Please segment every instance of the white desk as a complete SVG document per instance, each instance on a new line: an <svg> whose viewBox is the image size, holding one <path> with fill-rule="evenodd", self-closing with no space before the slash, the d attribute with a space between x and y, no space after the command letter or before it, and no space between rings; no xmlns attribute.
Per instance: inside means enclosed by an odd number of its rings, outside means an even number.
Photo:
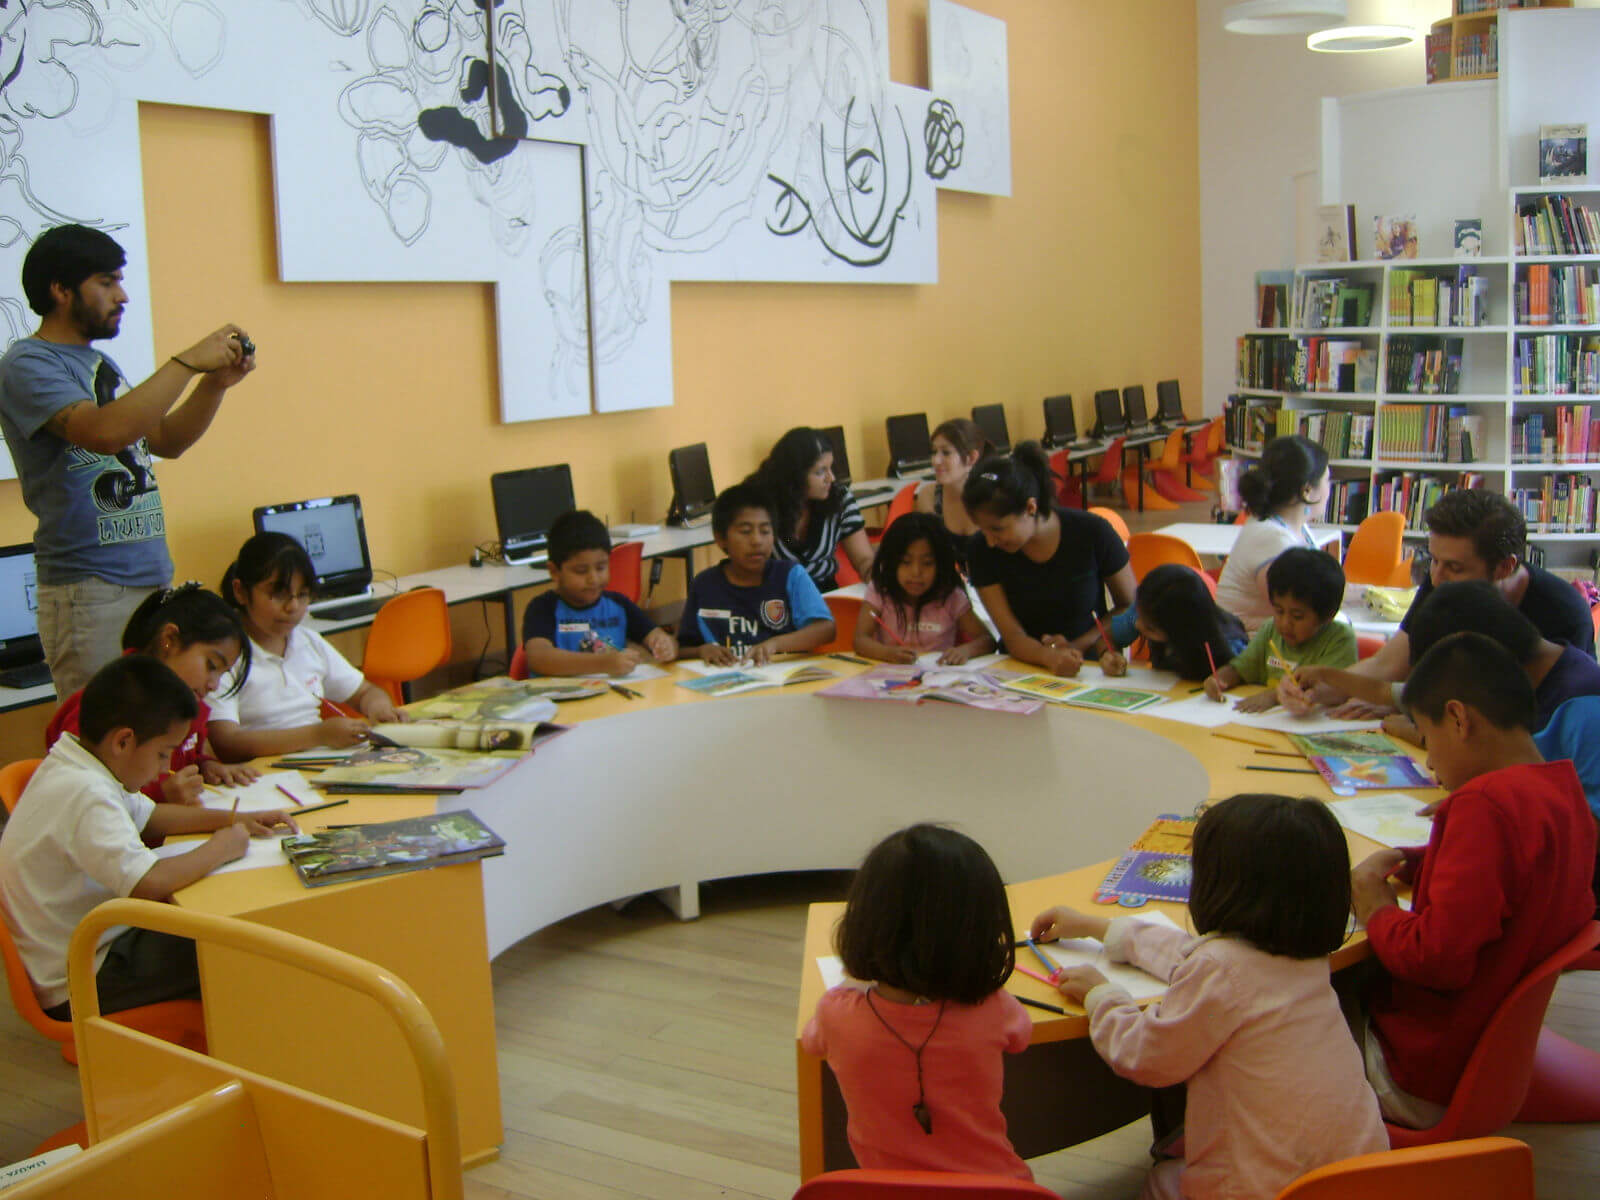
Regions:
<svg viewBox="0 0 1600 1200"><path fill-rule="evenodd" d="M1225 557L1229 554L1242 528L1239 524L1193 523L1177 522L1149 531L1180 539L1202 556ZM1318 544L1324 546L1339 542L1342 534L1336 529L1313 529L1312 534Z"/></svg>
<svg viewBox="0 0 1600 1200"><path fill-rule="evenodd" d="M32 687L19 689L0 687L0 713L10 712L46 702L53 702L57 697L52 684L47 683Z"/></svg>

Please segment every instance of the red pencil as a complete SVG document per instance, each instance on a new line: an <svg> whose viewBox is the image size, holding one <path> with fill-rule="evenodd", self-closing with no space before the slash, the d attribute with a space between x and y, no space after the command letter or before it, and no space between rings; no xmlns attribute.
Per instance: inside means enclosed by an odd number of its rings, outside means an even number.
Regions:
<svg viewBox="0 0 1600 1200"><path fill-rule="evenodd" d="M1112 652L1116 649L1109 632L1098 614L1093 614L1095 624L1107 652Z"/></svg>
<svg viewBox="0 0 1600 1200"><path fill-rule="evenodd" d="M1212 677L1218 673L1210 643L1206 641L1205 646L1206 654L1211 671Z"/></svg>

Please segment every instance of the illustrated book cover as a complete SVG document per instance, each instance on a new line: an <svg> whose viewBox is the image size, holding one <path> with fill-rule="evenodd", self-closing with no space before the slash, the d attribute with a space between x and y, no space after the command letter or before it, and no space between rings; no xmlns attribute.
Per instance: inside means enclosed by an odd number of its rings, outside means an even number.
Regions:
<svg viewBox="0 0 1600 1200"><path fill-rule="evenodd" d="M1192 847L1197 818L1163 813L1132 844L1113 866L1097 890L1095 898L1098 902L1135 907L1149 900L1188 902L1192 879Z"/></svg>
<svg viewBox="0 0 1600 1200"><path fill-rule="evenodd" d="M1539 144L1539 174L1541 183L1556 183L1587 180L1587 125L1581 124L1541 125Z"/></svg>
<svg viewBox="0 0 1600 1200"><path fill-rule="evenodd" d="M1306 759L1322 776L1336 795L1352 794L1358 790L1433 787L1437 785L1412 758L1402 753L1390 754L1311 754Z"/></svg>
<svg viewBox="0 0 1600 1200"><path fill-rule="evenodd" d="M527 756L524 751L473 751L449 749L428 749L406 746L369 746L318 772L312 781L318 789L331 794L402 793L455 793L487 785L504 775Z"/></svg>
<svg viewBox="0 0 1600 1200"><path fill-rule="evenodd" d="M507 722L540 722L550 720L555 714L555 702L607 694L606 683L583 679L536 679L514 680L504 675L467 684L403 706L412 719Z"/></svg>
<svg viewBox="0 0 1600 1200"><path fill-rule="evenodd" d="M505 842L469 811L454 812L282 837L280 845L299 878L308 888L482 859L503 853Z"/></svg>
<svg viewBox="0 0 1600 1200"><path fill-rule="evenodd" d="M1357 729L1346 732L1324 732L1304 734L1291 733L1288 737L1296 749L1306 756L1351 754L1392 756L1399 752L1397 744L1385 734L1378 731Z"/></svg>
<svg viewBox="0 0 1600 1200"><path fill-rule="evenodd" d="M1355 211L1353 205L1331 205L1318 207L1315 214L1317 233L1317 262L1346 262L1354 259L1355 237Z"/></svg>
<svg viewBox="0 0 1600 1200"><path fill-rule="evenodd" d="M1027 716L1043 709L1043 702L1007 690L1010 684L1003 682L1004 672L963 670L959 668L883 665L843 680L815 694L822 697L910 703L929 701L954 703L991 711Z"/></svg>
<svg viewBox="0 0 1600 1200"><path fill-rule="evenodd" d="M1401 258L1416 258L1418 254L1417 222L1414 213L1400 216L1374 216L1374 257L1381 260L1389 260Z"/></svg>
<svg viewBox="0 0 1600 1200"><path fill-rule="evenodd" d="M1107 687L1086 687L1067 696L1063 702L1067 704L1107 711L1127 713L1136 712L1165 703L1166 697L1160 693L1128 688Z"/></svg>
<svg viewBox="0 0 1600 1200"><path fill-rule="evenodd" d="M697 677L678 681L678 686L709 696L725 696L761 689L822 680L837 677L837 673L813 658L787 662L779 661L758 666L748 665L729 667L715 666L700 660L685 661L678 664Z"/></svg>

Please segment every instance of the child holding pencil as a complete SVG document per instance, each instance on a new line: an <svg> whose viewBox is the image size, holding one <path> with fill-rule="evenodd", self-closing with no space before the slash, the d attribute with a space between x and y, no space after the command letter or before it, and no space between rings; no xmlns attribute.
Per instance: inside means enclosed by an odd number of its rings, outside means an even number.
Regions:
<svg viewBox="0 0 1600 1200"><path fill-rule="evenodd" d="M1172 671L1185 679L1202 680L1216 673L1216 664L1228 662L1245 649L1249 640L1239 619L1218 606L1205 582L1193 568L1180 564L1165 564L1151 569L1139 583L1133 607L1111 619L1109 629L1114 648L1100 653L1099 662L1106 675L1125 675L1128 661L1121 651L1142 636L1148 645L1151 668Z"/></svg>
<svg viewBox="0 0 1600 1200"><path fill-rule="evenodd" d="M954 547L939 518L929 513L913 512L902 515L884 533L875 558L854 635L854 650L867 657L893 663L913 663L921 652L941 652L940 663L956 665L993 650L994 641L973 610L957 567Z"/></svg>

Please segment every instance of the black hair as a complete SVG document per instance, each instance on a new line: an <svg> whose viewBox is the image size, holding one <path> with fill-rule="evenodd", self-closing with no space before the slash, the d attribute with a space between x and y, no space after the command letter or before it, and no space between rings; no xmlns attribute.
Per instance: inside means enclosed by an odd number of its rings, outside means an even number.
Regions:
<svg viewBox="0 0 1600 1200"><path fill-rule="evenodd" d="M139 744L170 731L178 721L192 722L198 714L198 701L191 688L166 665L149 655L135 654L116 658L96 672L82 691L78 727L85 744L96 744L118 728L130 728Z"/></svg>
<svg viewBox="0 0 1600 1200"><path fill-rule="evenodd" d="M1323 622L1331 621L1341 608L1346 584L1342 566L1330 554L1303 546L1283 551L1267 567L1267 589L1269 597L1287 595L1309 606Z"/></svg>
<svg viewBox="0 0 1600 1200"><path fill-rule="evenodd" d="M1140 617L1163 633L1166 641L1149 640L1151 665L1156 670L1172 670L1185 679L1204 679L1212 673L1213 660L1219 668L1234 658L1233 643L1246 635L1240 619L1218 606L1204 580L1192 567L1170 562L1151 569L1138 584L1135 603Z"/></svg>
<svg viewBox="0 0 1600 1200"><path fill-rule="evenodd" d="M126 255L123 247L103 231L78 224L67 224L46 230L33 242L24 258L21 277L24 292L30 307L37 315L47 316L55 309L56 303L50 291L52 285L58 283L68 290L76 290L88 277L119 270L125 265Z"/></svg>
<svg viewBox="0 0 1600 1200"><path fill-rule="evenodd" d="M1028 440L1017 445L1009 455L990 455L980 460L969 473L962 492L962 504L971 513L983 512L993 517L1007 517L1025 512L1028 500L1033 499L1040 517L1047 517L1051 512L1056 491L1055 478L1050 469L1047 455L1036 440Z"/></svg>
<svg viewBox="0 0 1600 1200"><path fill-rule="evenodd" d="M1518 508L1504 495L1479 488L1449 490L1423 515L1428 532L1445 536L1471 539L1475 553L1491 570L1507 558L1522 559L1526 541L1526 522Z"/></svg>
<svg viewBox="0 0 1600 1200"><path fill-rule="evenodd" d="M720 538L726 535L740 512L749 509L758 509L767 514L769 520L774 519L774 503L766 490L747 480L725 489L717 495L712 508L712 527L714 536Z"/></svg>
<svg viewBox="0 0 1600 1200"><path fill-rule="evenodd" d="M233 681L225 695L235 695L248 677L251 661L251 644L237 608L192 580L175 588L157 589L132 612L122 635L122 649L152 655L156 653L155 644L162 630L169 624L176 629L180 650L199 642L214 644L233 639L239 647L239 658L232 673Z"/></svg>
<svg viewBox="0 0 1600 1200"><path fill-rule="evenodd" d="M226 570L219 590L223 598L241 612L248 606L235 596L233 585L237 580L247 593L261 583L271 583L276 590L289 590L296 574L301 575L308 586L315 583L316 573L311 558L299 541L284 532L264 531L254 535L243 544L235 560Z"/></svg>
<svg viewBox="0 0 1600 1200"><path fill-rule="evenodd" d="M969 419L957 417L945 421L933 430L929 440L941 438L949 442L963 460L976 450L981 457L992 452L993 447L977 423Z"/></svg>
<svg viewBox="0 0 1600 1200"><path fill-rule="evenodd" d="M1484 635L1499 644L1519 663L1527 663L1534 657L1544 639L1540 630L1527 616L1509 602L1495 585L1485 580L1447 582L1433 588L1411 617L1406 626L1412 662L1417 662L1437 643L1454 633L1469 632Z"/></svg>
<svg viewBox="0 0 1600 1200"><path fill-rule="evenodd" d="M1472 632L1454 633L1435 643L1415 664L1401 694L1401 706L1409 713L1437 722L1443 719L1447 703L1453 700L1479 712L1490 724L1501 730L1520 728L1533 731L1537 720L1537 706L1533 686L1525 671L1506 648L1483 634Z"/></svg>
<svg viewBox="0 0 1600 1200"><path fill-rule="evenodd" d="M1193 873L1189 909L1196 932L1239 935L1264 952L1299 959L1323 958L1344 944L1351 899L1349 855L1343 829L1323 802L1307 798L1248 793L1234 795L1205 809L1196 827L1193 846Z"/></svg>
<svg viewBox="0 0 1600 1200"><path fill-rule="evenodd" d="M768 510L772 517L777 536L789 541L795 537L802 511L808 504L815 518L823 518L838 510L844 490L836 483L824 501L808 500L807 476L823 454L832 454L832 443L824 434L810 427L796 427L783 434L760 465L744 482L760 487L769 497Z"/></svg>
<svg viewBox="0 0 1600 1200"><path fill-rule="evenodd" d="M1243 472L1238 483L1239 495L1249 513L1259 519L1265 519L1300 498L1304 489L1317 483L1328 470L1328 455L1322 447L1303 435L1274 437L1265 447L1259 465Z"/></svg>
<svg viewBox="0 0 1600 1200"><path fill-rule="evenodd" d="M930 513L912 511L901 515L887 527L877 548L870 572L870 582L881 595L898 610L903 620L908 615L913 622L924 606L941 602L961 585L952 538L939 518ZM914 602L903 593L898 578L899 565L917 540L927 540L934 558L935 575L932 587Z"/></svg>
<svg viewBox="0 0 1600 1200"><path fill-rule="evenodd" d="M612 547L608 531L603 521L588 510L577 509L565 512L552 523L547 539L548 561L552 566L559 566L578 553L590 550L601 550L609 554Z"/></svg>
<svg viewBox="0 0 1600 1200"><path fill-rule="evenodd" d="M857 980L879 982L933 1000L976 1005L1003 985L1014 967L1013 926L1006 894L997 868L982 847L971 838L947 827L922 823L895 832L872 849L855 874L834 940L846 971Z"/></svg>

